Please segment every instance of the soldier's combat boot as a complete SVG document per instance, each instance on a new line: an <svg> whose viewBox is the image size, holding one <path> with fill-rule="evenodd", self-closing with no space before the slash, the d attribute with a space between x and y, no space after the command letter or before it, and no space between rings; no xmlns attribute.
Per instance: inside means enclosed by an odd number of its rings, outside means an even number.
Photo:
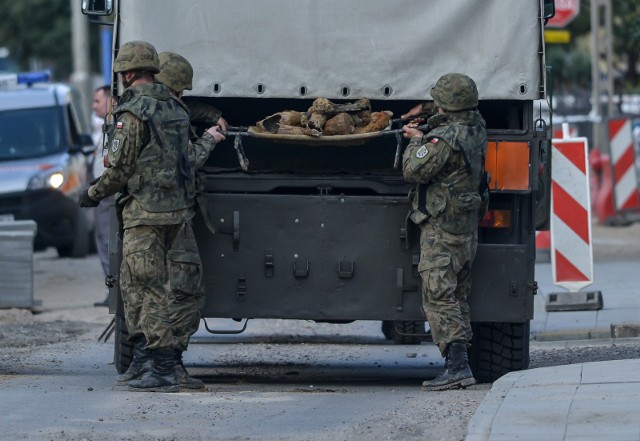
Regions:
<svg viewBox="0 0 640 441"><path fill-rule="evenodd" d="M176 355L176 350L169 348L156 349L151 350L152 364L152 370L144 374L142 378L137 380L133 380L128 383L130 391L153 392L178 392L180 389L175 373Z"/></svg>
<svg viewBox="0 0 640 441"><path fill-rule="evenodd" d="M135 338L133 342L133 360L127 371L117 377L115 381L119 384L125 384L134 379L142 378L143 374L152 370L151 352L146 348L146 339L143 335Z"/></svg>
<svg viewBox="0 0 640 441"><path fill-rule="evenodd" d="M468 363L467 347L463 341L454 341L448 345L447 350L445 367L442 373L433 380L423 382L422 389L428 391L439 391L443 390L465 388L476 383Z"/></svg>
<svg viewBox="0 0 640 441"><path fill-rule="evenodd" d="M181 387L191 389L204 389L205 385L204 382L198 379L191 377L184 366L181 352L178 352L177 358L175 366L175 372L178 383Z"/></svg>

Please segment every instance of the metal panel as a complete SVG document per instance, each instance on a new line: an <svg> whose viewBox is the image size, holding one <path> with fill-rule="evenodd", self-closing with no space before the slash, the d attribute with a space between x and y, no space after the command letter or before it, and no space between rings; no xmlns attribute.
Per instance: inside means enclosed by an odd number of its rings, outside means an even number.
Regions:
<svg viewBox="0 0 640 441"><path fill-rule="evenodd" d="M527 249L527 245L499 245L481 244L478 248L472 270L472 294L470 300L471 317L473 321L522 322L533 318L533 303L535 258Z"/></svg>
<svg viewBox="0 0 640 441"><path fill-rule="evenodd" d="M203 260L208 296L204 316L290 318L339 320L392 318L409 320L422 317L419 306L419 281L412 273L413 252L406 250L400 235L407 208L403 197L381 197L306 195L210 195L209 205L222 232L212 236L198 222L195 227ZM405 283L415 288L401 297L397 281L399 268L405 275ZM239 240L234 244L233 212L239 217Z"/></svg>
<svg viewBox="0 0 640 441"><path fill-rule="evenodd" d="M209 194L209 205L219 232L212 236L198 219L195 227L204 266L207 300L203 315L207 317L311 319L320 320L424 320L421 309L420 280L416 272L418 248L407 250L401 233L407 209L406 199L401 197L310 195ZM533 313L532 285L534 263L525 245L480 245L473 269L472 319L478 321L520 322L531 318Z"/></svg>

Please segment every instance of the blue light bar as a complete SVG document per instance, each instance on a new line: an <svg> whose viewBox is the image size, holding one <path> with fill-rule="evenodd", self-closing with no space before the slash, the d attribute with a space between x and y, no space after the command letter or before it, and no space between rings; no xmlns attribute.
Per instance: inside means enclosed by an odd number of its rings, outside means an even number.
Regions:
<svg viewBox="0 0 640 441"><path fill-rule="evenodd" d="M51 73L49 70L39 71L20 73L17 74L17 84L25 84L30 85L34 83L41 82L49 82L51 79Z"/></svg>

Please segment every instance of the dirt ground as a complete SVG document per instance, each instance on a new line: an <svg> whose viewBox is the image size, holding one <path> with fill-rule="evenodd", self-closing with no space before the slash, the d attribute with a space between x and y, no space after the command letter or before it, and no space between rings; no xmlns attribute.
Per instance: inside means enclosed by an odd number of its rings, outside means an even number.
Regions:
<svg viewBox="0 0 640 441"><path fill-rule="evenodd" d="M108 324L112 318L105 307L94 307L94 303L103 299L106 294L106 290L99 261L96 255L81 259L59 258L53 248L34 254L34 285L33 300L38 304L32 311L28 309L0 309L0 347L14 349L10 352L3 351L0 360L7 354L12 353L14 357L22 352L26 352L35 347L85 337L89 338L99 334Z"/></svg>

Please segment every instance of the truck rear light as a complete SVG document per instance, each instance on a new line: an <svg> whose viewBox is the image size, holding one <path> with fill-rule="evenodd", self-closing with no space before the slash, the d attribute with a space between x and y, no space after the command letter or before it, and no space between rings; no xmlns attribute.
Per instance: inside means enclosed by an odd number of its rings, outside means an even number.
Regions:
<svg viewBox="0 0 640 441"><path fill-rule="evenodd" d="M511 214L509 210L496 210L490 209L480 223L480 226L484 228L509 228L511 225Z"/></svg>
<svg viewBox="0 0 640 441"><path fill-rule="evenodd" d="M530 159L529 144L525 142L489 141L486 156L485 169L491 174L491 180L489 185L491 190L529 190L529 157Z"/></svg>

